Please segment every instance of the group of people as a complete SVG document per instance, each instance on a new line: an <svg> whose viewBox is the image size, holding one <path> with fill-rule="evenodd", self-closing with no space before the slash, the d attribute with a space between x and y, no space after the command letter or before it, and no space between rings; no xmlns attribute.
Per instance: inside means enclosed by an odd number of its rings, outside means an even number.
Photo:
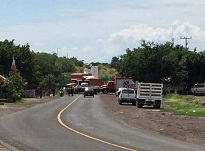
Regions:
<svg viewBox="0 0 205 151"><path fill-rule="evenodd" d="M55 96L55 89L49 89L47 92L47 94L45 90L40 89L36 89L35 92L36 99L37 98L42 98L42 97L47 95L50 96Z"/></svg>
<svg viewBox="0 0 205 151"><path fill-rule="evenodd" d="M36 88L35 93L36 98L42 98L43 94L44 96L44 91L42 90L37 89Z"/></svg>
<svg viewBox="0 0 205 151"><path fill-rule="evenodd" d="M74 87L72 86L68 86L67 88L66 86L66 91L69 97L70 95L73 96L74 94ZM59 91L60 96L62 97L64 94L64 90L61 88Z"/></svg>

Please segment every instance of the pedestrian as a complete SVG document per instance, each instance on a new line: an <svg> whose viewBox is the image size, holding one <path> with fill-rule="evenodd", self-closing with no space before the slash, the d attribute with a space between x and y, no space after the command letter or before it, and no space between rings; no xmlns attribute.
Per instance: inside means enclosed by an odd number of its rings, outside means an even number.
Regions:
<svg viewBox="0 0 205 151"><path fill-rule="evenodd" d="M71 94L73 97L74 89L73 84L71 87Z"/></svg>
<svg viewBox="0 0 205 151"><path fill-rule="evenodd" d="M43 92L44 91L40 90L39 93L40 98L42 98Z"/></svg>

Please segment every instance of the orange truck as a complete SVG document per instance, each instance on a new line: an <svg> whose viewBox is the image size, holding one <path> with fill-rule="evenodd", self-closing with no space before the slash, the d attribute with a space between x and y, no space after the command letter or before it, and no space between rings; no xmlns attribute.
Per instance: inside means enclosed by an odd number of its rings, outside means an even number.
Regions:
<svg viewBox="0 0 205 151"><path fill-rule="evenodd" d="M100 86L104 84L102 80L101 79L97 79L93 77L91 73L72 73L71 76L71 82L76 83L76 89L81 86L81 83L88 83L88 86L93 87L95 90L96 88L99 93L100 89Z"/></svg>

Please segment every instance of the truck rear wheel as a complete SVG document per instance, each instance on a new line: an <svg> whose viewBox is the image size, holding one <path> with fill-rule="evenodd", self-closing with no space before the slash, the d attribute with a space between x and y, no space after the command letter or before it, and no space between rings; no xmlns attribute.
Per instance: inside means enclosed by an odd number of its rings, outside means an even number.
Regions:
<svg viewBox="0 0 205 151"><path fill-rule="evenodd" d="M103 94L108 94L108 90L106 89L104 89L103 92Z"/></svg>
<svg viewBox="0 0 205 151"><path fill-rule="evenodd" d="M142 108L144 105L144 100L138 100L137 102L137 106L138 108Z"/></svg>
<svg viewBox="0 0 205 151"><path fill-rule="evenodd" d="M138 103L137 106L138 108L142 108L143 106L143 105Z"/></svg>
<svg viewBox="0 0 205 151"><path fill-rule="evenodd" d="M152 106L156 109L160 109L160 105L154 105Z"/></svg>
<svg viewBox="0 0 205 151"><path fill-rule="evenodd" d="M132 105L135 106L136 106L136 101L132 102Z"/></svg>
<svg viewBox="0 0 205 151"><path fill-rule="evenodd" d="M122 101L118 99L119 106L120 105L122 105Z"/></svg>
<svg viewBox="0 0 205 151"><path fill-rule="evenodd" d="M156 100L155 103L156 104L152 106L156 109L160 109L161 104L161 100Z"/></svg>

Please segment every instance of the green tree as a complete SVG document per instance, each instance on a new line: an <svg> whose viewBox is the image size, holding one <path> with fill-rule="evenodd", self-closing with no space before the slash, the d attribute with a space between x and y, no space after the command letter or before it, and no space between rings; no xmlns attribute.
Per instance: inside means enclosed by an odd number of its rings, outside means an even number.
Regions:
<svg viewBox="0 0 205 151"><path fill-rule="evenodd" d="M3 86L6 93L7 98L9 101L10 102L16 102L16 101L21 99L24 94L24 89L27 83L25 81L20 75L19 71L17 70L15 71L10 71L9 75L6 80Z"/></svg>

